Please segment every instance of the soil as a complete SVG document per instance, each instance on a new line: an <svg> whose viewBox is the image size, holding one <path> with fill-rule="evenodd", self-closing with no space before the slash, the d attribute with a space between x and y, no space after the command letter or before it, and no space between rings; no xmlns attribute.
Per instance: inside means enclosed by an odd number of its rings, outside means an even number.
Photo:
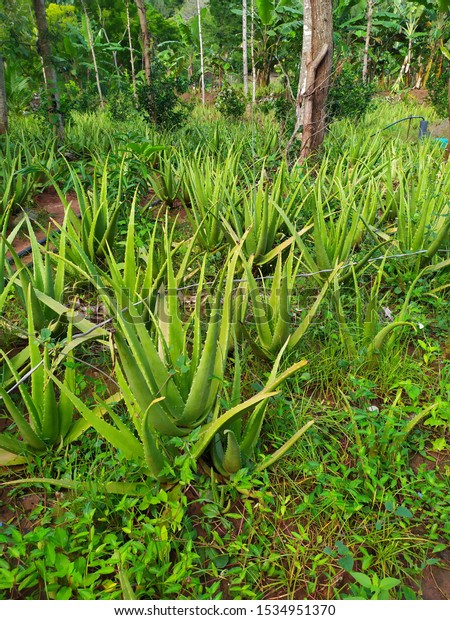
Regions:
<svg viewBox="0 0 450 620"><path fill-rule="evenodd" d="M39 220L41 227L35 225L34 229L39 242L45 240L46 236L42 231L41 228L48 230L55 231L63 224L65 214L64 207L55 189L53 188L48 188L41 194L35 197L34 202L33 211L39 214ZM19 253L29 248L30 244L28 236L25 233L16 237L12 244L15 251ZM74 192L70 192L66 197L75 213L79 216L80 212L79 205ZM24 263L30 262L30 259L24 258ZM12 227L18 222L13 218L13 223Z"/></svg>
<svg viewBox="0 0 450 620"><path fill-rule="evenodd" d="M407 98L415 99L421 105L429 103L429 95L427 89L410 89L406 94ZM390 91L382 91L377 93L377 96L381 97L394 99L397 100L401 100L405 98L405 93L398 94L394 94Z"/></svg>
<svg viewBox="0 0 450 620"><path fill-rule="evenodd" d="M421 587L423 600L450 600L450 547L435 555L440 559L440 565L430 565L425 568L422 578ZM410 462L413 469L416 473L422 466L428 471L435 469L444 472L446 468L450 467L450 458L448 453L438 452L431 452L427 455L431 458L426 458L419 454L414 455ZM441 540L440 542L447 544L449 540Z"/></svg>

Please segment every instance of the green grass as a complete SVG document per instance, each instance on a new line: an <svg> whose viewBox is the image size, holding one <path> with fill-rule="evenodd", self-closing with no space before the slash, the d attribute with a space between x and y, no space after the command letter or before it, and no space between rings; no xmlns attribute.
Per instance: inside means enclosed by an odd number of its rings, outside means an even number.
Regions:
<svg viewBox="0 0 450 620"><path fill-rule="evenodd" d="M430 569L438 570L450 538L449 444L450 392L448 264L435 271L419 271L448 259L448 240L443 240L440 252L428 258L389 258L363 266L355 277L339 281L342 317L331 286L298 346L284 357L282 370L305 358L309 363L285 381L279 394L270 400L254 458L256 464L277 450L311 419L314 424L269 471L259 472L249 465L226 478L214 472L209 455L194 461L187 442L177 438L163 445L175 462L177 474L170 483L151 482L142 463L115 449L91 427L73 444L61 445L25 455L21 468L2 468L0 494L0 599L204 599L423 599L423 578ZM288 198L301 177L305 190L299 196L297 230L312 224L319 199L323 210L324 248L339 254L339 238L330 250L330 229L336 230L340 211L353 208L356 196L372 196L376 206L374 218L344 257L356 261L375 246L374 238L390 237L377 256L398 254L398 218L408 217L405 210L394 213L396 178L386 175L388 164L410 189L425 173L431 185L443 177L442 152L432 143L415 144L415 133L403 126L368 140L368 134L408 114L420 114L432 121L431 112L411 102L379 102L355 130L346 121L332 125L325 144L326 166L319 158L290 173L284 191ZM278 174L283 144L271 151L269 142L278 134L272 117L225 124L213 110L196 109L187 125L173 133L148 137L175 148L167 152L167 163L209 158L219 171L231 146L242 154L236 187L245 192L258 182L265 161L268 189ZM83 187L89 192L93 167L103 165L111 148L109 195L116 193L120 160L117 155L119 126L102 114L88 118L74 117L70 135L78 140ZM88 342L76 349L76 393L90 407L105 398L107 381L91 365L115 377L114 332L108 347ZM136 189L146 195L145 158L135 152L129 159L114 251L117 270L122 269L132 195ZM248 346L238 343L241 361L241 398L251 398L267 381L273 365L254 356ZM376 291L375 310L369 316L379 331L399 315L411 324L391 333L379 351L368 357L363 311L371 301L371 291ZM323 277L297 278L292 291L292 326L299 324L323 285ZM155 213L138 206L134 228L137 264L143 265L142 252L156 226ZM85 307L96 307L100 290L79 279L75 287L72 275L65 283L63 302L69 307L77 294ZM205 279L215 281L227 258L226 246L206 256ZM26 333L26 317L13 295L5 303L5 319ZM312 262L325 259L312 228L301 236ZM105 412L105 421L134 429L124 404ZM223 410L233 382L233 356L230 352L220 392ZM185 283L197 283L204 253L197 244ZM17 334L2 327L0 346L5 351L21 345ZM183 243L195 233L190 224L178 221L172 240ZM20 140L30 140L41 130L26 118ZM0 402L0 423L8 434L18 433ZM66 345L63 335L45 343L55 355ZM180 267L188 243L174 253L175 271ZM30 509L25 498L31 493L37 496L38 506ZM272 276L275 261L264 266L264 276ZM276 243L285 240L290 232L282 227ZM98 277L108 283L104 263ZM165 234L160 226L156 239L160 245ZM126 483L128 494L113 492ZM304 256L301 271L309 268ZM427 227L428 242L435 238Z"/></svg>

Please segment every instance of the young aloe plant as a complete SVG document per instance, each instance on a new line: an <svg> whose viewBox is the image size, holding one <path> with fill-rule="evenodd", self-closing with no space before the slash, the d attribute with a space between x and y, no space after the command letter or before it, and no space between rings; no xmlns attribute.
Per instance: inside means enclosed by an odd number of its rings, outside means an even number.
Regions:
<svg viewBox="0 0 450 620"><path fill-rule="evenodd" d="M77 240L83 251L91 261L105 257L114 246L120 209L122 205L122 186L125 157L122 160L118 176L118 185L114 190L115 197L111 199L108 190L109 183L108 178L109 173L108 168L109 158L105 159L100 181L96 171L94 172L93 185L90 190L85 190L79 176L73 168L68 164L71 179L76 195L80 211L80 220L72 209L70 203L53 177L49 174L49 178L65 208L65 219L61 229L67 233L71 238ZM66 256L76 263L80 260L79 254L71 245L66 248Z"/></svg>
<svg viewBox="0 0 450 620"><path fill-rule="evenodd" d="M355 357L362 354L368 363L376 363L377 356L389 337L397 329L408 325L414 327L410 322L404 321L400 316L383 326L380 320L382 300L380 292L384 270L384 262L379 268L367 302L363 298L363 292L357 278L356 271L352 269L354 288L351 295L354 299L356 312L356 329L353 333L346 318L341 296L342 284L334 277L334 291L333 300L342 340L350 357Z"/></svg>
<svg viewBox="0 0 450 620"><path fill-rule="evenodd" d="M24 208L29 199L35 191L38 183L37 170L31 167L36 157L45 157L45 152L37 154L32 152L28 145L24 144L14 145L8 135L4 144L4 149L1 153L2 165L0 169L0 224L2 220L2 215L10 208L14 210L20 207Z"/></svg>
<svg viewBox="0 0 450 620"><path fill-rule="evenodd" d="M229 213L222 216L222 224L227 235L234 243L240 240L247 229L249 232L243 245L243 253L249 259L252 255L254 264L259 265L269 262L275 257L276 253L291 243L291 239L283 239L283 230L285 226L279 209L283 209L287 217L291 217L295 220L301 207L297 202L298 195L302 191L306 176L301 180L286 200L285 195L287 188L287 172L284 164L283 164L272 186L268 184L266 171L263 170L257 187L252 189L239 200L232 204ZM254 185L249 178L248 185Z"/></svg>
<svg viewBox="0 0 450 620"><path fill-rule="evenodd" d="M28 297L31 304L35 328L39 331L44 328L50 328L54 334L60 329L61 313L57 311L54 303L46 304L45 300L52 300L58 304L62 304L66 284L65 261L64 263L66 245L61 244L60 251L60 260L54 269L53 258L50 252L51 236L47 236L44 249L39 243L30 221L27 217L26 222L33 261L30 266L24 265L21 259L15 251L11 243L7 242L15 267L17 276L15 286L18 301L26 308Z"/></svg>
<svg viewBox="0 0 450 620"><path fill-rule="evenodd" d="M232 416L228 422L222 425L220 431L215 434L210 448L212 460L215 467L222 475L228 476L255 460L255 449L259 440L266 412L268 401L264 400L255 406L251 412L245 417L241 414ZM275 360L265 389L275 390L286 379L308 363L305 359L295 364L282 373L278 374L281 359L288 343L286 342L279 352ZM260 471L272 465L287 452L290 447L303 435L315 421L310 421L296 433L274 454L261 461L255 468ZM240 390L241 369L237 347L235 347L235 367L233 387L230 401L232 405L241 401ZM222 419L217 408L213 422Z"/></svg>
<svg viewBox="0 0 450 620"><path fill-rule="evenodd" d="M246 281L242 288L247 294L251 302L253 322L255 326L257 338L247 327L247 321L242 321L242 311L240 311L240 325L238 331L241 330L255 354L262 358L274 361L287 343L288 350L296 347L306 332L340 266L336 267L323 285L315 301L298 326L291 333L292 313L292 295L296 287L297 273L301 262L297 260L294 267L294 253L292 249L284 262L281 254L278 255L277 263L273 277L267 280L271 285L265 284L266 280L262 277L258 280L253 276L251 263L242 258L246 275Z"/></svg>
<svg viewBox="0 0 450 620"><path fill-rule="evenodd" d="M179 192L182 180L182 173L176 167L175 162L176 158L168 155L161 155L159 158L159 165L157 170L153 170L149 176L149 182L156 195L162 202L171 207L179 196Z"/></svg>
<svg viewBox="0 0 450 620"><path fill-rule="evenodd" d="M184 171L184 181L185 187L182 194L189 196L189 206L186 210L186 214L193 230L197 232L197 241L202 248L208 250L214 250L222 243L224 236L221 218L226 217L232 205L237 199L237 181L239 154L230 151L224 161L218 160L210 155L203 155L198 150L192 161L185 164Z"/></svg>
<svg viewBox="0 0 450 620"><path fill-rule="evenodd" d="M47 343L39 344L35 334L35 326L29 286L27 297L28 323L29 340L28 349L32 373L29 386L21 381L15 365L2 351L3 360L17 383L21 398L20 404L11 398L4 386L0 386L0 399L16 425L21 439L2 433L0 437L0 448L13 454L32 453L44 450L49 446L62 443L68 435L75 432L77 423L74 418L74 407L66 394L57 395L51 376L53 371L49 349ZM75 389L75 368L73 364L72 353L68 350L66 367L62 384L72 393ZM68 336L68 342L72 337L72 329L69 325Z"/></svg>

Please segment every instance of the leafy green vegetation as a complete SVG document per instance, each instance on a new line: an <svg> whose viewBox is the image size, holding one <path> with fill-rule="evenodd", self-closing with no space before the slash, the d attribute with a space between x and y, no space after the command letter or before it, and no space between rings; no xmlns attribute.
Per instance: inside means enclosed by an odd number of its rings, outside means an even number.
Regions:
<svg viewBox="0 0 450 620"><path fill-rule="evenodd" d="M297 82L303 12L296 2L259 2L251 15L255 90L242 91L242 3L236 2L185 3L146 2L146 21L152 34L150 67L136 70L146 49L134 50L141 26L135 5L102 1L83 12L78 5L49 4L46 12L60 96L60 109L40 85L41 67L28 39L35 18L22 0L0 4L0 34L5 56L9 126L0 141L0 599L201 599L334 599L397 600L429 598L434 571L445 571L450 534L450 342L449 335L450 209L449 166L441 143L430 136L418 137L418 120L438 120L432 107L397 93L412 81L413 70L401 69L406 53L412 68L416 35L430 19L438 31L423 32L423 59L415 77L427 82L425 58L437 58L448 27L429 7L375 2L369 72L361 74L365 17L358 3L339 2L334 8L336 48L346 62L337 61L324 143L309 157L299 157L302 136L292 132L297 118L292 87ZM371 96L387 84L397 95ZM36 101L27 99L28 85L36 86ZM54 122L61 111L64 133Z"/></svg>

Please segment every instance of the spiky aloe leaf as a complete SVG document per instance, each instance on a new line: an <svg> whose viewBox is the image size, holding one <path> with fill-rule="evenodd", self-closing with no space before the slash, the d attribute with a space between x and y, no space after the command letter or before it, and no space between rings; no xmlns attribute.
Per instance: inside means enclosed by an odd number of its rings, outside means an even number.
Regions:
<svg viewBox="0 0 450 620"><path fill-rule="evenodd" d="M224 452L223 461L223 469L229 474L236 473L241 467L241 452L239 444L235 435L233 431L227 428L224 433L226 443L226 447Z"/></svg>
<svg viewBox="0 0 450 620"><path fill-rule="evenodd" d="M314 423L316 421L312 420L307 423L298 431L280 448L271 455L256 466L256 471L260 472L270 467L286 454L286 453L304 434Z"/></svg>
<svg viewBox="0 0 450 620"><path fill-rule="evenodd" d="M162 476L161 472L168 469L170 464L164 453L158 445L157 440L153 431L153 425L149 419L152 407L157 403L157 400L151 403L144 415L142 423L142 437L145 461L150 472L150 473L155 479L160 480L167 479L166 476Z"/></svg>

